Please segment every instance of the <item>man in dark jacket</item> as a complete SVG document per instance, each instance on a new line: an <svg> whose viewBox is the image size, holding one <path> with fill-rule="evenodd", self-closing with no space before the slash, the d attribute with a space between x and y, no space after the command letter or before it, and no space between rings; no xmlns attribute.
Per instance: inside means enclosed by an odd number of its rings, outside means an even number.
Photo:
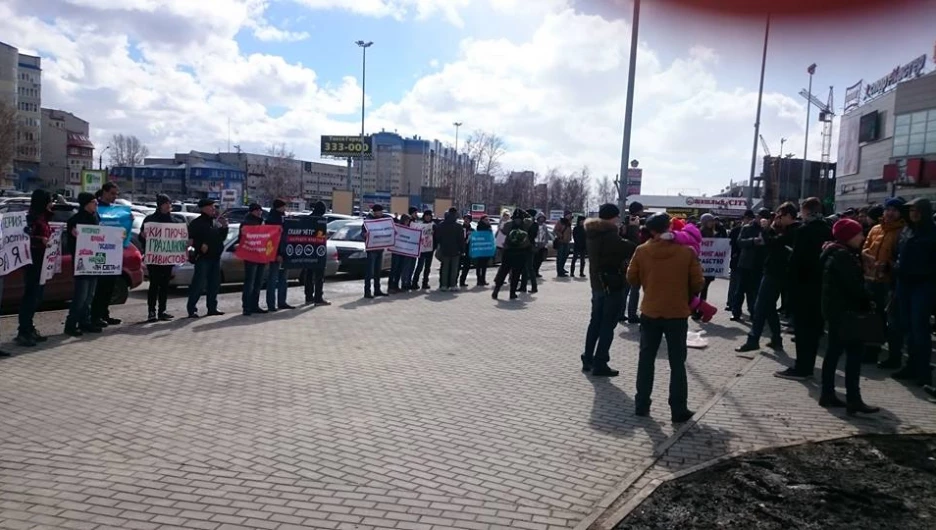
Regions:
<svg viewBox="0 0 936 530"><path fill-rule="evenodd" d="M600 206L598 219L588 219L585 224L587 252L589 256L589 276L592 293L590 319L586 334L584 351L581 357L583 372L590 372L596 376L612 377L618 375L618 371L609 367L609 350L614 337L614 331L623 306L623 295L626 283L626 267L636 248L635 242L621 238L619 233L620 211L616 205L609 203Z"/></svg>
<svg viewBox="0 0 936 530"><path fill-rule="evenodd" d="M265 314L269 311L259 308L259 299L263 284L265 264L244 260L244 282L242 288L242 310L244 317L253 314ZM257 203L251 203L248 208L248 213L244 218L239 236L239 244L243 244L245 237L243 228L249 226L259 226L264 224L262 206ZM269 306L270 296L268 296L268 307L275 312L275 305ZM268 293L273 292L268 284ZM271 271L275 264L271 263Z"/></svg>
<svg viewBox="0 0 936 530"><path fill-rule="evenodd" d="M92 322L91 315L91 305L97 282L97 276L79 275L74 275L74 291L64 329L65 334L75 337L83 335L83 332L98 333L102 331L101 327ZM74 261L76 257L76 249L78 232L77 225L100 225L100 220L97 214L97 203L92 193L83 192L78 195L79 210L67 221L66 231L68 242L67 247Z"/></svg>
<svg viewBox="0 0 936 530"><path fill-rule="evenodd" d="M275 262L270 263L267 275L266 304L269 311L286 310L295 308L287 303L288 285L287 270L282 266L283 258L281 251L279 251ZM280 198L273 201L271 210L267 215L265 224L282 226L286 213L287 204Z"/></svg>
<svg viewBox="0 0 936 530"><path fill-rule="evenodd" d="M735 224L728 233L731 253L729 262L730 272L727 299L725 310L729 312L733 312L734 302L739 290L740 280L740 273L738 269L738 261L740 254L740 250L738 243L742 226L741 224Z"/></svg>
<svg viewBox="0 0 936 530"><path fill-rule="evenodd" d="M117 280L119 276L113 275L106 275L98 277L95 287L94 297L91 303L91 318L95 325L102 328L107 326L120 324L122 320L111 317L109 310L109 306L112 300ZM97 200L100 206L109 206L114 204L119 195L119 190L117 185L112 182L105 182L99 193Z"/></svg>
<svg viewBox="0 0 936 530"><path fill-rule="evenodd" d="M736 349L737 352L748 352L760 350L759 341L764 329L765 324L769 324L772 334L772 339L767 345L770 349L783 350L779 316L777 310L777 302L785 281L790 253L793 246L793 235L799 226L796 222L797 211L793 203L787 202L778 209L772 223L762 222L763 231L762 235L766 252L763 277L757 294L753 317L752 327L745 344Z"/></svg>
<svg viewBox="0 0 936 530"><path fill-rule="evenodd" d="M148 322L165 321L173 320L174 316L166 312L169 287L173 269L173 265L159 265L151 264L146 266L149 280L148 297ZM171 199L166 194L156 195L157 211L143 219L139 238L142 245L144 254L146 253L146 228L148 224L157 223L167 224L176 223L171 214Z"/></svg>
<svg viewBox="0 0 936 530"><path fill-rule="evenodd" d="M225 314L218 310L218 302L217 298L220 287L221 276L220 263L225 241L228 235L228 224L226 219L218 217L214 199L201 199L197 205L202 214L189 224L189 237L196 256L192 283L189 288L189 294L187 304L188 318L198 318L197 305L203 291L206 293L207 316L219 316Z"/></svg>
<svg viewBox="0 0 936 530"><path fill-rule="evenodd" d="M931 357L932 341L930 318L936 298L936 227L933 220L932 205L928 199L918 198L907 203L907 225L902 232L898 244L898 252L895 272L897 284L896 299L907 342L908 361L904 368L893 374L894 379L914 381L920 385L932 385Z"/></svg>
<svg viewBox="0 0 936 530"><path fill-rule="evenodd" d="M531 285L530 292L534 294L538 292L538 287L536 261L536 256L538 252L536 242L539 236L540 230L546 230L535 221L537 213L534 209L529 209L524 212L524 225L527 229L528 236L531 243L528 254L525 258L523 269L521 276L519 291L526 293L528 280Z"/></svg>
<svg viewBox="0 0 936 530"><path fill-rule="evenodd" d="M468 287L467 278L471 268L471 260L467 251L469 241L471 234L474 230L471 225L472 219L471 215L465 215L462 219L462 224L461 226L464 232L464 238L465 242L464 251L461 256L459 281L458 282L458 287Z"/></svg>
<svg viewBox="0 0 936 530"><path fill-rule="evenodd" d="M832 229L823 217L822 203L818 198L812 197L804 201L801 208L802 223L794 234L794 245L789 259L788 276L793 306L795 326L796 360L795 366L776 373L777 377L796 380L803 380L813 377L818 347L824 324L821 311L822 268L820 260L823 245L832 239Z"/></svg>
<svg viewBox="0 0 936 530"><path fill-rule="evenodd" d="M305 277L304 284L305 303L320 306L328 306L332 304L324 298L323 291L325 266L320 267L309 267L304 270ZM313 206L312 213L307 217L316 228L317 232L319 231L327 237L327 224L324 216L327 210L325 203L318 201Z"/></svg>
<svg viewBox="0 0 936 530"><path fill-rule="evenodd" d="M383 260L383 250L371 250L366 252L367 260L364 283L365 298L369 298L388 296L388 293L383 292L381 288L381 276ZM383 205L376 204L372 206L371 212L366 215L365 220L381 219L389 216L384 213ZM365 241L367 240L367 224L365 223L362 229L362 235Z"/></svg>
<svg viewBox="0 0 936 530"><path fill-rule="evenodd" d="M496 300L503 285L509 274L510 282L510 299L518 299L517 288L526 266L526 259L534 245L534 241L530 239L530 235L536 227L532 219L528 218L526 212L517 208L509 221L498 229L506 233L501 263L494 280L495 284L492 293L492 298Z"/></svg>
<svg viewBox="0 0 936 530"><path fill-rule="evenodd" d="M737 242L739 253L737 264L739 276L737 289L732 306L732 321L741 321L745 298L749 314L753 316L756 298L761 279L764 257L764 242L760 220L771 217L769 210L764 209L756 219L751 210L746 211L743 218L745 224L740 231Z"/></svg>
<svg viewBox="0 0 936 530"><path fill-rule="evenodd" d="M464 229L457 223L458 215L458 209L452 208L446 213L444 220L434 229L434 242L441 262L440 283L440 291L444 292L457 290L460 258L465 249L465 240Z"/></svg>

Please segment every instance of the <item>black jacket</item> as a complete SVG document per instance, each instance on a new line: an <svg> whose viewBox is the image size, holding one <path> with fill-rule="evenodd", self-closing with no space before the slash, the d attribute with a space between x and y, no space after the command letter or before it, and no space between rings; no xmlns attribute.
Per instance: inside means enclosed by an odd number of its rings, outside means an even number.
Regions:
<svg viewBox="0 0 936 530"><path fill-rule="evenodd" d="M757 245L756 240L762 235L762 228L756 221L746 225L741 228L737 241L737 245L740 251L737 263L738 268L758 271L762 269L765 257L765 249L763 245Z"/></svg>
<svg viewBox="0 0 936 530"><path fill-rule="evenodd" d="M181 223L181 221L177 221L172 217L171 213L162 213L158 211L145 217L141 225L139 240L143 248L140 249L142 253L146 253L146 225L150 223Z"/></svg>
<svg viewBox="0 0 936 530"><path fill-rule="evenodd" d="M283 221L286 215L274 209L270 211L267 215L265 219L265 224L270 225L283 225Z"/></svg>
<svg viewBox="0 0 936 530"><path fill-rule="evenodd" d="M821 296L822 317L834 326L842 317L845 313L866 311L871 308L871 297L866 289L859 251L851 249L838 243L827 242L820 257L823 271L822 279Z"/></svg>
<svg viewBox="0 0 936 530"><path fill-rule="evenodd" d="M76 248L76 238L73 231L77 225L100 225L100 218L97 213L90 213L81 207L76 213L69 218L66 224L67 230L67 245L68 253L74 256Z"/></svg>
<svg viewBox="0 0 936 530"><path fill-rule="evenodd" d="M222 227L215 218L203 214L189 223L189 237L193 242L193 246L201 258L212 259L219 259L223 251L224 243L228 235L228 229L226 226ZM201 248L202 244L208 245L207 252L201 254Z"/></svg>
<svg viewBox="0 0 936 530"><path fill-rule="evenodd" d="M786 276L791 252L794 242L794 235L799 226L797 222L785 228L781 233L771 228L769 228L763 232L766 254L764 265L764 274L780 280L784 280Z"/></svg>
<svg viewBox="0 0 936 530"><path fill-rule="evenodd" d="M439 224L434 229L434 243L438 251L439 258L456 258L460 256L464 250L465 244L465 234L464 230L456 221L455 216L446 216L445 220Z"/></svg>
<svg viewBox="0 0 936 530"><path fill-rule="evenodd" d="M615 276L619 276L621 290L626 283L625 276L628 263L635 251L637 246L632 240L620 238L619 227L611 221L593 218L585 221L585 230L586 250L589 257L589 277L592 290L604 290L606 286L605 279Z"/></svg>
<svg viewBox="0 0 936 530"><path fill-rule="evenodd" d="M730 258L730 268L733 270L737 269L738 265L738 261L740 254L740 247L738 246L738 242L741 230L741 226L736 226L730 230L728 235L730 242L731 255Z"/></svg>
<svg viewBox="0 0 936 530"><path fill-rule="evenodd" d="M932 219L932 205L927 199L918 198L908 203L915 206L921 213L921 222L915 226L906 226L901 233L897 247L896 275L897 281L912 284L931 283L936 281L936 227Z"/></svg>
<svg viewBox="0 0 936 530"><path fill-rule="evenodd" d="M832 240L832 230L823 218L816 218L800 225L794 234L794 243L789 262L789 278L790 284L795 293L811 296L820 292L823 271L820 259L824 243Z"/></svg>
<svg viewBox="0 0 936 530"><path fill-rule="evenodd" d="M581 252L585 251L587 247L585 230L584 225L576 225L573 229L573 238L574 248L577 252Z"/></svg>

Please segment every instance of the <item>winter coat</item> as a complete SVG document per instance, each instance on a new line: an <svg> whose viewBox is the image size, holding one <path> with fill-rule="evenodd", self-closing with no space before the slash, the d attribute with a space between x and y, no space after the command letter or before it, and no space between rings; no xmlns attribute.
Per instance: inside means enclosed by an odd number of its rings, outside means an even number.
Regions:
<svg viewBox="0 0 936 530"><path fill-rule="evenodd" d="M464 228L458 224L455 217L447 215L444 221L437 225L434 230L434 242L437 249L437 255L441 258L457 258L464 252L465 244Z"/></svg>
<svg viewBox="0 0 936 530"><path fill-rule="evenodd" d="M922 217L921 222L915 226L907 226L902 230L898 246L898 254L896 268L896 274L898 281L910 284L919 284L936 282L936 227L932 219L932 205L927 199L918 198L907 204L912 205L919 210Z"/></svg>
<svg viewBox="0 0 936 530"><path fill-rule="evenodd" d="M864 276L867 281L889 283L892 279L892 273L896 260L898 244L902 230L906 227L902 219L895 222L883 222L871 228L865 241L862 252Z"/></svg>
<svg viewBox="0 0 936 530"><path fill-rule="evenodd" d="M820 259L824 243L833 240L831 228L824 219L818 217L801 224L794 234L794 244L789 263L788 278L794 294L812 300L820 292L823 271Z"/></svg>
<svg viewBox="0 0 936 530"><path fill-rule="evenodd" d="M271 225L283 225L285 214L273 209L266 216L264 224Z"/></svg>
<svg viewBox="0 0 936 530"><path fill-rule="evenodd" d="M740 255L740 247L737 245L741 230L741 226L737 226L732 228L728 235L730 242L731 255L730 258L730 268L735 271L738 267L738 259Z"/></svg>
<svg viewBox="0 0 936 530"><path fill-rule="evenodd" d="M762 236L762 227L755 221L741 228L738 238L737 243L739 250L739 256L737 261L737 265L739 269L751 270L758 271L762 270L765 257L765 249L763 245L757 243L757 239Z"/></svg>
<svg viewBox="0 0 936 530"><path fill-rule="evenodd" d="M228 226L223 226L214 218L203 214L189 223L189 236L193 243L195 250L199 255L199 259L203 258L210 259L220 259L221 255L223 251L224 243L228 235ZM207 245L207 251L201 254L201 245Z"/></svg>
<svg viewBox="0 0 936 530"><path fill-rule="evenodd" d="M871 306L871 297L865 286L859 250L855 250L836 242L828 242L824 245L820 260L823 271L821 289L821 305L823 318L833 326L848 312L860 312L869 310Z"/></svg>
<svg viewBox="0 0 936 530"><path fill-rule="evenodd" d="M562 217L556 224L554 228L554 234L557 241L561 244L567 244L571 242L572 238L572 227L570 221Z"/></svg>
<svg viewBox="0 0 936 530"><path fill-rule="evenodd" d="M628 262L632 257L637 246L631 241L620 237L617 225L612 221L593 218L586 221L584 228L585 232L586 250L589 257L589 277L592 290L601 291L605 289L603 274L617 274L619 278L619 284L623 290Z"/></svg>
<svg viewBox="0 0 936 530"><path fill-rule="evenodd" d="M700 262L691 248L679 245L672 242L654 239L647 242L637 248L627 270L627 281L633 286L640 286L642 291L640 313L650 318L675 319L685 319L691 315L690 302L691 298L700 293L705 283Z"/></svg>
<svg viewBox="0 0 936 530"><path fill-rule="evenodd" d="M586 241L585 230L584 225L577 225L573 228L572 235L574 246L575 251L580 253L586 251L587 246Z"/></svg>
<svg viewBox="0 0 936 530"><path fill-rule="evenodd" d="M764 274L773 278L783 281L787 273L791 252L794 245L794 235L799 227L799 223L794 223L779 231L776 230L771 227L763 232L765 252L764 270Z"/></svg>
<svg viewBox="0 0 936 530"><path fill-rule="evenodd" d="M33 264L42 264L47 246L42 239L49 240L52 236L52 230L49 223L52 217L51 212L43 211L37 215L27 214L27 230L30 237L30 250Z"/></svg>

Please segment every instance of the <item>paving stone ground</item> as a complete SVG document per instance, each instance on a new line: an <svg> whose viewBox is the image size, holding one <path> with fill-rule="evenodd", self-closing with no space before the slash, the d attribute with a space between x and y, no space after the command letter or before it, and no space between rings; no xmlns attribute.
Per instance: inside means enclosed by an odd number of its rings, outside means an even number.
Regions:
<svg viewBox="0 0 936 530"><path fill-rule="evenodd" d="M344 296L335 305L246 318L236 315L151 325L130 324L87 339L52 338L44 347L0 361L0 528L202 528L206 529L375 528L419 529L568 528L604 521L645 486L670 473L732 451L850 432L893 430L936 431L936 409L911 390L871 372L863 383L867 400L888 409L879 419L853 421L816 407L813 387L775 379L770 373L785 360L740 358L733 353L746 329L721 317L706 327L711 345L689 355L690 405L705 412L697 422L674 431L666 404L667 363L660 355L652 419L632 415L638 337L634 327L619 326L611 363L623 371L619 379L591 379L578 370L590 299L587 280L548 280L539 293L514 302L491 300L488 290L402 295L372 302ZM40 318L43 333L59 333L61 319L53 314ZM715 282L713 299L724 300L725 282ZM114 308L117 316L140 319L126 308ZM173 299L171 309L181 314L183 301ZM236 309L235 295L221 307Z"/></svg>

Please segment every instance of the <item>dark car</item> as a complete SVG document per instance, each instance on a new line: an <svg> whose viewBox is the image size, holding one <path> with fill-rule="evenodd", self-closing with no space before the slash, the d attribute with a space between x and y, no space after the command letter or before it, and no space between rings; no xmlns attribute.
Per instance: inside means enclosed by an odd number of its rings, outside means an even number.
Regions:
<svg viewBox="0 0 936 530"><path fill-rule="evenodd" d="M241 224L249 212L248 206L238 206L225 209L220 216L228 221L229 224ZM269 208L264 207L263 211L264 219L270 211Z"/></svg>
<svg viewBox="0 0 936 530"><path fill-rule="evenodd" d="M114 290L111 304L122 304L126 302L130 290L139 286L143 281L142 257L137 247L132 244L124 248L122 271ZM72 256L66 253L62 257L62 271L51 278L45 285L44 303L60 303L69 301L73 293L73 265ZM4 282L2 300L2 306L5 310L19 307L24 293L24 268L20 268L7 275ZM53 223L65 223L75 212L78 205L71 203L53 205ZM12 206L0 208L4 212L28 210L28 204L22 207Z"/></svg>

